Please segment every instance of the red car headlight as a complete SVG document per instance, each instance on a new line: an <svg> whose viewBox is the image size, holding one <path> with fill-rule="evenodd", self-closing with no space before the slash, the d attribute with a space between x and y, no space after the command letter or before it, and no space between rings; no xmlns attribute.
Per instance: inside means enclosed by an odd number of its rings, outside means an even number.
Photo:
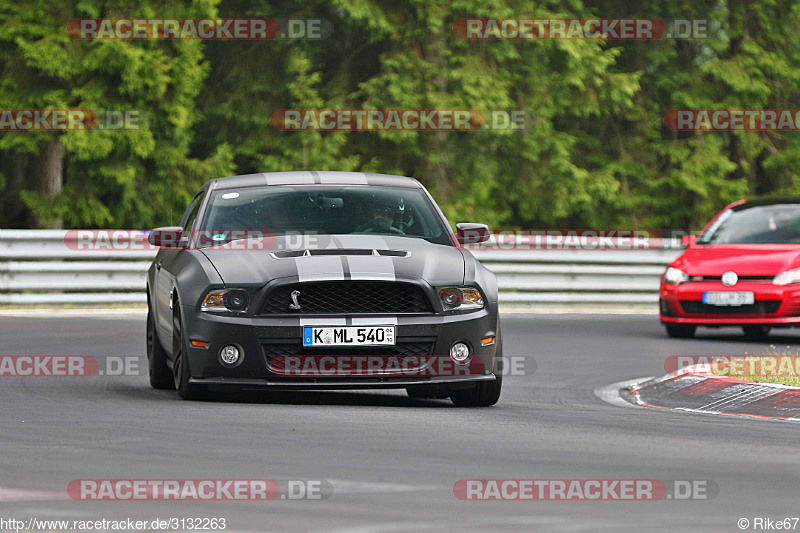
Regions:
<svg viewBox="0 0 800 533"><path fill-rule="evenodd" d="M666 271L663 278L665 283L673 284L677 285L689 282L689 276L684 272L678 269L673 267L669 267Z"/></svg>
<svg viewBox="0 0 800 533"><path fill-rule="evenodd" d="M783 272L777 275L773 279L773 284L780 285L786 285L791 284L800 283L800 269L795 269Z"/></svg>

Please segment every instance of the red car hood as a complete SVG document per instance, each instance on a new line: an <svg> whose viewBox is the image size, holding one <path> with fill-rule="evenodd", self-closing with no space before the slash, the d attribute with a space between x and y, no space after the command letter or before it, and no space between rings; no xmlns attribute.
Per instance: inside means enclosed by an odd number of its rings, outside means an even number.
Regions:
<svg viewBox="0 0 800 533"><path fill-rule="evenodd" d="M716 245L712 246L696 245L687 249L672 265L690 275L705 276L719 276L731 270L741 276L771 276L793 268L800 268L800 245Z"/></svg>

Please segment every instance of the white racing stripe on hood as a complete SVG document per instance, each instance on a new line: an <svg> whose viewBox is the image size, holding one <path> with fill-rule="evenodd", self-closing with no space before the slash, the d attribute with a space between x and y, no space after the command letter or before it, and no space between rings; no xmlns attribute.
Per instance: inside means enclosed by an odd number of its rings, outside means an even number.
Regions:
<svg viewBox="0 0 800 533"><path fill-rule="evenodd" d="M332 280L345 280L344 270L340 256L309 256L294 258L299 280L301 282Z"/></svg>
<svg viewBox="0 0 800 533"><path fill-rule="evenodd" d="M331 172L326 172L317 172L321 184L343 184L364 185L368 185L366 174L354 172L353 173Z"/></svg>
<svg viewBox="0 0 800 533"><path fill-rule="evenodd" d="M378 279L392 281L396 281L396 274L392 257L380 256L344 256L349 268L350 280L361 280ZM365 249L374 249L381 250L388 249L387 241L382 236L360 235L340 236L337 239L343 247Z"/></svg>
<svg viewBox="0 0 800 533"><path fill-rule="evenodd" d="M350 276L352 280L365 280L376 279L392 281L396 280L394 264L392 257L374 256L346 256L350 272Z"/></svg>
<svg viewBox="0 0 800 533"><path fill-rule="evenodd" d="M387 249L388 247L387 241L382 236L368 235L339 235L334 238L338 245L344 248L365 249Z"/></svg>

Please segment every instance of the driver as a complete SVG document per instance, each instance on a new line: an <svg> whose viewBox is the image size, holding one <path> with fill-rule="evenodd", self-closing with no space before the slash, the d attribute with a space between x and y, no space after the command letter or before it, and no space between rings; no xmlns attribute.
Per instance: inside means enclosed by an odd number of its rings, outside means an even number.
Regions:
<svg viewBox="0 0 800 533"><path fill-rule="evenodd" d="M365 233L387 233L404 234L403 231L393 226L394 220L394 213L395 209L388 205L383 205L375 203L369 212L372 217L370 221L357 227L354 232Z"/></svg>

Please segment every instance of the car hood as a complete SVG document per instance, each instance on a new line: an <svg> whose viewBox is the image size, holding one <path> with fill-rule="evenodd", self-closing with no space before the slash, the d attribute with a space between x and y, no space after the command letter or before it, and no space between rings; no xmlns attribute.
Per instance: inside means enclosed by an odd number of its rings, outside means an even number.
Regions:
<svg viewBox="0 0 800 533"><path fill-rule="evenodd" d="M269 239L252 239L232 242L222 246L201 249L202 253L211 261L226 285L262 285L274 279L296 277L300 281L345 280L423 280L433 285L460 284L464 281L465 259L462 253L452 246L433 244L421 239L404 237L357 235L326 235L318 236L273 237Z"/></svg>
<svg viewBox="0 0 800 533"><path fill-rule="evenodd" d="M691 275L702 276L719 276L731 270L741 276L771 276L790 269L800 267L800 245L720 245L708 246L700 245L691 247L671 265Z"/></svg>

